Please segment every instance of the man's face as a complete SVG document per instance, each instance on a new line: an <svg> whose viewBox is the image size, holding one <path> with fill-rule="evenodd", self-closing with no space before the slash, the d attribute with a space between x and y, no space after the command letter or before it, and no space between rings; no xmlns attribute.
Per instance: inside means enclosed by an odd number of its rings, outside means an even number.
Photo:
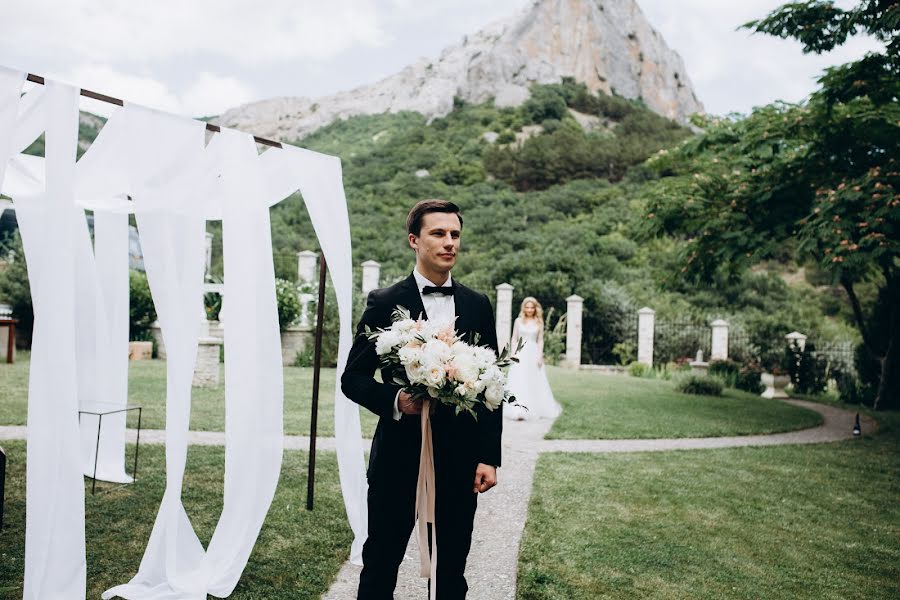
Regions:
<svg viewBox="0 0 900 600"><path fill-rule="evenodd" d="M419 237L409 233L409 242L411 247L415 249L418 263L426 270L441 273L449 272L454 266L459 249L461 230L459 219L457 215L453 213L434 212L424 215Z"/></svg>

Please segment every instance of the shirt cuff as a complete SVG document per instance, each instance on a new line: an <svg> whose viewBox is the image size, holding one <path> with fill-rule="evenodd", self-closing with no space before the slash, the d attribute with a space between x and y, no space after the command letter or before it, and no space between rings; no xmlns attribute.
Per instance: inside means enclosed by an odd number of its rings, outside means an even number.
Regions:
<svg viewBox="0 0 900 600"><path fill-rule="evenodd" d="M392 410L392 416L395 421L399 421L402 415L398 407L399 396L402 390L398 390L393 403Z"/></svg>

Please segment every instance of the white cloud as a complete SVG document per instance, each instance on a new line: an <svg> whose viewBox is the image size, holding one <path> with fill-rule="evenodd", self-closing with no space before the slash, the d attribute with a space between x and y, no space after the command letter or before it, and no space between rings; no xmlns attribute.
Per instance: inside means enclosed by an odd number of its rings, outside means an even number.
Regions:
<svg viewBox="0 0 900 600"><path fill-rule="evenodd" d="M203 72L182 97L183 110L188 114L199 116L206 116L217 115L232 107L253 101L257 96L253 89L233 77L223 77L207 72Z"/></svg>
<svg viewBox="0 0 900 600"><path fill-rule="evenodd" d="M218 115L228 108L257 99L259 95L249 86L232 77L222 76L207 72L200 73L196 80L181 94L175 92L163 82L149 75L135 75L124 73L106 65L90 64L77 67L67 73L48 75L52 78L124 100L137 103L157 109L190 117ZM107 117L114 109L113 105L84 98L82 102L83 109Z"/></svg>
<svg viewBox="0 0 900 600"><path fill-rule="evenodd" d="M254 65L285 59L325 59L356 45L375 46L386 43L387 37L379 25L378 13L372 0L268 0L264 3L235 0L159 0L150 2L79 0L61 2L52 0L6 1L0 11L0 37L5 45L26 47L36 54L53 55L59 52L71 53L83 60L100 62L171 59L189 54L204 53L227 58L241 64Z"/></svg>
<svg viewBox="0 0 900 600"><path fill-rule="evenodd" d="M736 29L742 24L765 16L784 2L780 0L745 0L741 2L722 2L718 0L683 0L675 6L670 0L638 0L643 11L653 26L659 30L669 47L679 52L684 60L690 78L700 99L710 113L721 114L733 111L747 113L753 107L779 100L794 102L802 100L817 88L816 78L829 66L854 60L880 46L876 41L864 38L852 38L845 45L826 55L804 55L799 43ZM841 0L835 4L846 8L855 3Z"/></svg>

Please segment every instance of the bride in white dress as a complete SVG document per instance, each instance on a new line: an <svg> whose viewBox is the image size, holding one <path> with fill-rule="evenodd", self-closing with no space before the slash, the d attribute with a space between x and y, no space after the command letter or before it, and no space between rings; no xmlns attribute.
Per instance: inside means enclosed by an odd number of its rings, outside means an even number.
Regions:
<svg viewBox="0 0 900 600"><path fill-rule="evenodd" d="M520 406L512 405L505 407L506 415L517 420L528 418L555 418L562 410L555 400L546 375L543 358L543 341L544 327L541 305L534 297L526 297L521 304L520 313L514 323L510 347L515 349L520 338L525 342L523 349L518 353L519 362L510 365L508 375L508 383L511 391Z"/></svg>

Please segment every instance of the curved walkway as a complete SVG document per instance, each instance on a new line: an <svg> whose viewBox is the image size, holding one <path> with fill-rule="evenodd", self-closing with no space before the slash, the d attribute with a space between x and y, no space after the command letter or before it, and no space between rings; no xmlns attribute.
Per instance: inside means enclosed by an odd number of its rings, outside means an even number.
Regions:
<svg viewBox="0 0 900 600"><path fill-rule="evenodd" d="M819 426L806 429L773 434L696 438L599 440L540 440L540 452L576 452L599 453L635 452L725 448L734 447L833 442L853 438L852 434L856 413L830 406L804 400L785 400L785 402L817 412L823 417L823 423ZM862 433L868 434L874 431L875 423L870 417L860 415Z"/></svg>
<svg viewBox="0 0 900 600"><path fill-rule="evenodd" d="M551 420L507 421L504 428L504 461L499 473L499 486L480 497L466 576L470 587L469 597L478 600L513 600L515 596L519 546L525 524L536 462L541 452L579 452L602 453L658 451L833 442L851 438L856 413L808 401L786 400L791 403L817 412L823 416L823 424L813 428L776 434L705 438L600 440L547 440L543 439L552 424ZM418 574L416 541L412 536L399 574L396 595L398 599L427 598L426 583ZM359 568L346 561L329 591L322 597L327 600L344 600L355 597ZM224 445L224 432L190 432L189 443L196 445ZM26 439L25 426L0 427L0 439ZM166 432L159 430L143 430L141 434L141 443L164 444ZM305 436L285 436L285 449L306 450L310 439ZM861 415L862 434L871 434L875 429L875 421ZM321 450L334 450L334 438L319 437L316 446ZM130 441L134 440L135 430L127 430Z"/></svg>

